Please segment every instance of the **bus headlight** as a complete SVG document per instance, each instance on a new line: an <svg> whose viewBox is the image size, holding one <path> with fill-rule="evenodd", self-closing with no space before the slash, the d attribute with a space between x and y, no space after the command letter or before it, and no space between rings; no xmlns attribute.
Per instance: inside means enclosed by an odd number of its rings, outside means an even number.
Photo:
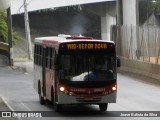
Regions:
<svg viewBox="0 0 160 120"><path fill-rule="evenodd" d="M113 86L112 89L114 92L116 90L116 86Z"/></svg>
<svg viewBox="0 0 160 120"><path fill-rule="evenodd" d="M63 86L59 88L61 92L64 92L65 90L65 88Z"/></svg>

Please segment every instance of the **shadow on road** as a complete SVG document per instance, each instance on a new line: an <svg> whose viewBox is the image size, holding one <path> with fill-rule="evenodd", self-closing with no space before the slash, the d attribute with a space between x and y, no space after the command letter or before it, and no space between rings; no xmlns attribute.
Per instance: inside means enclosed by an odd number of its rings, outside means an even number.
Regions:
<svg viewBox="0 0 160 120"><path fill-rule="evenodd" d="M65 106L63 107L63 111L61 112L55 112L54 107L55 106L51 106L47 105L47 107L48 107L54 111L49 111L53 113L52 117L112 117L119 116L119 113L117 113L113 111L109 111L101 112L99 109L99 107L97 107L94 105L71 105ZM45 113L52 114L48 112L47 112Z"/></svg>

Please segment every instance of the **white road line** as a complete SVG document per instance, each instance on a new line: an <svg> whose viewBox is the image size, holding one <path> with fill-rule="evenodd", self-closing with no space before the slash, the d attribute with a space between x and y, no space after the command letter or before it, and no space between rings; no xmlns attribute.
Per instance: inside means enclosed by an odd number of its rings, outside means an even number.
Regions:
<svg viewBox="0 0 160 120"><path fill-rule="evenodd" d="M10 106L5 98L1 97L4 102L9 108L12 112L13 111L15 110Z"/></svg>
<svg viewBox="0 0 160 120"><path fill-rule="evenodd" d="M29 111L33 111L23 103L21 102L20 104L26 108L28 112Z"/></svg>
<svg viewBox="0 0 160 120"><path fill-rule="evenodd" d="M8 106L10 110L14 112L15 111L9 104L5 98L1 97L4 103ZM16 117L20 120L23 120L19 117Z"/></svg>

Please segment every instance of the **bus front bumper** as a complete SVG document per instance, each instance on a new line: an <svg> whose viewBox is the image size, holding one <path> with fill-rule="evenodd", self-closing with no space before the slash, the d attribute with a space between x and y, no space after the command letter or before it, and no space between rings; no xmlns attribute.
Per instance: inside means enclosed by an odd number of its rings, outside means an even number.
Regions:
<svg viewBox="0 0 160 120"><path fill-rule="evenodd" d="M115 91L113 92L112 93L105 96L97 96L90 98L88 98L80 96L74 96L68 95L62 92L61 91L58 95L58 100L57 104L94 104L109 103L116 103L116 100L117 92Z"/></svg>

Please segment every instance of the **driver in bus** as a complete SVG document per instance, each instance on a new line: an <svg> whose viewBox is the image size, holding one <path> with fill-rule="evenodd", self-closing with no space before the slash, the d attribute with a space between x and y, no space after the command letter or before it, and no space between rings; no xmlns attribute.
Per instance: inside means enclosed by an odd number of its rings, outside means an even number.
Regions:
<svg viewBox="0 0 160 120"><path fill-rule="evenodd" d="M106 68L107 70L107 63L105 64L104 58L99 58L99 59L95 61L95 66L93 67L97 70L101 70L102 68ZM107 61L106 60L106 62L107 62Z"/></svg>

